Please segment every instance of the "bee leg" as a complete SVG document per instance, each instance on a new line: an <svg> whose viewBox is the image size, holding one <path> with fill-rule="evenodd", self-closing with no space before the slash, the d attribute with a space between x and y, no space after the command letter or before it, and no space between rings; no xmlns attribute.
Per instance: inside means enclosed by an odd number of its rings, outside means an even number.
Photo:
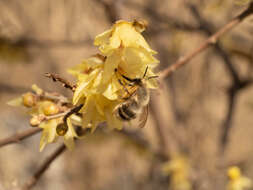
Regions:
<svg viewBox="0 0 253 190"><path fill-rule="evenodd" d="M123 86L124 90L126 91L128 95L131 95L129 91L127 89L125 85L125 83L124 85L120 79L118 79L119 83Z"/></svg>

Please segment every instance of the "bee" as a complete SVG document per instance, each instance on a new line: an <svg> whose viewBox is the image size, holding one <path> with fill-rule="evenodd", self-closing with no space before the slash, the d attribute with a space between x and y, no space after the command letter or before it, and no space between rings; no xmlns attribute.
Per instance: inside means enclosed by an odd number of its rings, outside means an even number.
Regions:
<svg viewBox="0 0 253 190"><path fill-rule="evenodd" d="M142 78L136 78L132 79L126 76L121 74L122 78L128 82L129 83L125 84L119 79L119 82L123 87L126 92L126 93L123 97L123 102L116 106L114 110L114 115L115 113L116 117L122 121L131 121L139 117L138 127L142 128L143 127L145 126L147 120L148 114L148 106L150 99L150 94L149 90L146 86L146 81L152 78L155 78L159 76L153 76L145 78L145 77L147 73L148 67L147 67ZM129 88L126 87L127 84ZM117 70L114 71L117 72Z"/></svg>

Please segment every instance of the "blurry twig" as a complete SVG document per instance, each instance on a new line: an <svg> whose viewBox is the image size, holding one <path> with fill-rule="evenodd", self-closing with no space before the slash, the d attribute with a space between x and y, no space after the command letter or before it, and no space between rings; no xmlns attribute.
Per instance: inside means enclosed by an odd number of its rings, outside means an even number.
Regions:
<svg viewBox="0 0 253 190"><path fill-rule="evenodd" d="M209 47L214 44L216 44L218 39L224 34L229 31L240 23L246 18L252 14L253 14L253 2L251 3L250 3L248 8L239 15L233 19L206 40L198 47L188 54L180 58L172 65L168 67L161 72L159 76L161 80L166 78L167 77L171 74L178 69L183 66L191 60L196 56Z"/></svg>
<svg viewBox="0 0 253 190"><path fill-rule="evenodd" d="M104 7L105 11L105 12L110 23L115 23L118 19L119 21L119 12L117 10L117 4L120 3L121 0L116 1L108 2L104 0L96 0L96 2L100 4Z"/></svg>
<svg viewBox="0 0 253 190"><path fill-rule="evenodd" d="M232 84L228 91L228 108L226 116L224 122L222 126L221 143L221 148L222 152L224 152L228 139L229 132L232 126L232 120L235 107L237 98L237 94L243 89L247 87L251 84L252 84L252 80L250 77L247 79L241 79L238 72L235 69L229 56L225 50L219 42L218 41L216 45L215 43L215 49L216 51L221 57L224 61L225 65L227 68L232 79ZM197 9L193 4L188 4L189 7L194 17L198 20L200 25L200 29L204 31L206 35L211 35L212 32L214 27L211 24L204 20Z"/></svg>
<svg viewBox="0 0 253 190"><path fill-rule="evenodd" d="M54 82L59 81L64 87L69 89L73 91L74 92L76 87L74 86L76 85L73 85L68 81L64 79L57 74L47 73L45 73L45 76L52 79Z"/></svg>
<svg viewBox="0 0 253 190"><path fill-rule="evenodd" d="M214 46L216 51L224 61L225 65L230 73L231 76L234 81L238 83L240 79L239 75L236 71L229 56L218 40L217 42ZM200 30L204 32L205 34L210 36L215 31L214 26L213 26L201 16L197 8L197 7L192 4L188 3L190 4L187 4L191 11L193 16L198 20Z"/></svg>
<svg viewBox="0 0 253 190"><path fill-rule="evenodd" d="M158 13L153 9L149 6L144 6L139 4L139 3L128 1L127 1L124 3L132 8L140 10L140 9L144 11L147 15L152 17L152 19L153 19L157 22L167 24L179 30L190 31L195 31L199 29L198 27L192 26L192 24L189 24L179 20L176 18L169 17L169 16L164 14ZM154 28L151 32L152 34L155 33L160 32ZM157 27L157 23L156 24Z"/></svg>
<svg viewBox="0 0 253 190"><path fill-rule="evenodd" d="M86 44L88 44L92 41L90 39L86 39L77 41L63 40L56 41L50 40L41 40L33 38L28 38L24 36L19 37L18 39L12 40L2 36L0 36L0 44L7 44L10 46L14 47L18 47L23 48L32 46L35 47L48 48L53 47L72 46L82 46Z"/></svg>
<svg viewBox="0 0 253 190"><path fill-rule="evenodd" d="M20 141L32 136L36 134L42 130L41 128L32 128L27 130L26 130L22 132L18 132L15 134L11 136L4 139L1 139L0 142L0 147L11 144L20 142Z"/></svg>
<svg viewBox="0 0 253 190"><path fill-rule="evenodd" d="M24 91L28 91L28 88L25 87L7 84L0 82L0 92L1 94L6 93L20 93Z"/></svg>
<svg viewBox="0 0 253 190"><path fill-rule="evenodd" d="M64 96L62 95L52 93L44 92L43 94L39 95L38 94L39 99L43 99L50 100L58 102L61 102L63 104L69 104L70 102L70 100Z"/></svg>
<svg viewBox="0 0 253 190"><path fill-rule="evenodd" d="M42 164L33 175L25 184L21 189L22 190L28 190L32 188L38 181L45 172L49 167L52 162L60 155L66 150L66 148L64 144L63 144L54 151Z"/></svg>
<svg viewBox="0 0 253 190"><path fill-rule="evenodd" d="M37 128L32 128L24 131L22 132L18 132L15 134L9 137L0 140L0 147L11 144L20 142L20 141L25 139L31 136L36 134L42 130L41 128L35 127ZM43 116L40 118L40 122L41 122L57 118L65 116L71 112L71 110L68 112L64 112L57 114L49 116Z"/></svg>
<svg viewBox="0 0 253 190"><path fill-rule="evenodd" d="M240 83L233 83L229 89L228 90L228 108L227 112L223 125L221 137L221 152L223 153L228 142L228 138L230 130L232 126L233 125L231 125L235 107L238 95L241 90L244 89L250 85L253 84L253 80L251 79L247 79L240 81Z"/></svg>

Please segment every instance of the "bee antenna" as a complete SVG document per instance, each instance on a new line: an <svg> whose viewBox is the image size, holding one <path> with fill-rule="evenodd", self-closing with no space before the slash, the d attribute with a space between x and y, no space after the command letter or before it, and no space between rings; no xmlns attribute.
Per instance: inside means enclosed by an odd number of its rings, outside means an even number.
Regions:
<svg viewBox="0 0 253 190"><path fill-rule="evenodd" d="M148 67L148 66L147 66L144 73L143 77L144 79L147 73Z"/></svg>

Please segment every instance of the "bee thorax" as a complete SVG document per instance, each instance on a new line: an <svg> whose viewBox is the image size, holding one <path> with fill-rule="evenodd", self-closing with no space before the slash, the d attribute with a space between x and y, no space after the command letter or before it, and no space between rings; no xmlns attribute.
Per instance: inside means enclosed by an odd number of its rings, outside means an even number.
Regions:
<svg viewBox="0 0 253 190"><path fill-rule="evenodd" d="M149 98L150 98L148 89L144 87L140 87L140 89L139 87L136 93L136 102L137 102L143 106L146 106L149 102Z"/></svg>

